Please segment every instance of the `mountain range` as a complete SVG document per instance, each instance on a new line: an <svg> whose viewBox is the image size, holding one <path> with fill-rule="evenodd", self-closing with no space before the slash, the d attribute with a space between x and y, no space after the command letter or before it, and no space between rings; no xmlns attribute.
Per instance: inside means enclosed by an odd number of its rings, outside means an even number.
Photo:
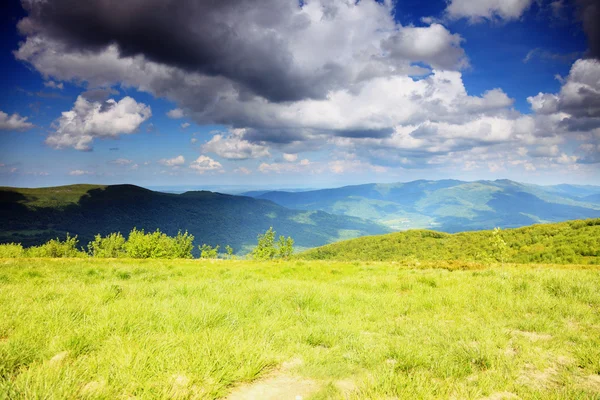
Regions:
<svg viewBox="0 0 600 400"><path fill-rule="evenodd" d="M98 185L71 185L67 186L34 189L0 188L0 243L15 242L28 246L40 244L52 238L65 237L66 233L77 235L81 244L86 244L97 234L120 232L125 235L134 227L148 231L160 230L170 235L186 230L195 236L195 244L231 245L237 253L246 253L257 241L257 235L273 226L278 235L292 236L298 249L318 246L343 239L390 232L388 228L377 223L354 217L330 214L322 211L304 211L288 209L267 200L202 191L196 191L179 194L157 192L131 185L102 186Z"/></svg>
<svg viewBox="0 0 600 400"><path fill-rule="evenodd" d="M272 191L268 192L246 192L245 195L272 201L282 206L299 210L318 210L334 214L365 218L382 224L395 231L419 228L425 228L448 232L488 229L496 227L511 228L546 222L559 222L564 220L594 218L600 217L600 187L562 184L553 186L544 186L520 183L508 180L466 182L457 180L419 180L414 182L385 184L367 184L301 192Z"/></svg>

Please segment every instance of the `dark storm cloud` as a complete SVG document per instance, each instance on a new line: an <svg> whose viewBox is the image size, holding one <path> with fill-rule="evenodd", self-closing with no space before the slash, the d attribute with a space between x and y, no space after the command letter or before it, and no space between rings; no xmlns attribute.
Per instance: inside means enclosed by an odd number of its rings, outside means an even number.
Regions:
<svg viewBox="0 0 600 400"><path fill-rule="evenodd" d="M600 59L600 0L576 0L579 17L582 21L584 31L588 39L589 56L593 58Z"/></svg>
<svg viewBox="0 0 600 400"><path fill-rule="evenodd" d="M333 64L307 74L295 68L293 56L289 50L285 33L292 32L299 33L309 22L292 11L300 6L293 0L114 0L55 0L51 1L21 0L29 16L21 22L19 27L24 34L39 33L67 44L72 50L99 51L111 44L117 44L122 56L142 55L151 61L213 76L221 76L229 79L240 86L240 93L245 89L275 102L323 97L338 79L340 67Z"/></svg>

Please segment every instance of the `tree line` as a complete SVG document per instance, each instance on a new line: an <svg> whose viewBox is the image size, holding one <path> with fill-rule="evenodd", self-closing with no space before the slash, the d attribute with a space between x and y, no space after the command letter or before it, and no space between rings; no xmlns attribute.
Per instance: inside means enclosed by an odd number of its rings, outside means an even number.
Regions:
<svg viewBox="0 0 600 400"><path fill-rule="evenodd" d="M194 259L194 236L186 232L180 232L175 236L169 236L158 229L153 232L147 232L133 228L126 239L121 233L111 233L105 236L96 235L94 239L87 244L87 248L79 247L78 237L67 234L65 240L52 239L39 246L24 247L19 243L0 244L0 258L38 257L45 258L83 257L106 258L166 259ZM281 236L276 241L276 233L271 226L264 234L259 234L256 247L251 250L250 257L257 260L288 259L294 252L294 242L292 238ZM206 259L227 258L232 259L236 257L233 247L225 245L225 253L219 253L219 245L213 247L207 244L198 245L199 258Z"/></svg>

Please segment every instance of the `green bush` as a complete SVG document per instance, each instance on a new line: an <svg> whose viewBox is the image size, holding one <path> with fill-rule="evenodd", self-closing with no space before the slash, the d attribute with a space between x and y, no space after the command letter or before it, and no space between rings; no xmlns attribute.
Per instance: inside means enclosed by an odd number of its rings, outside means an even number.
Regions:
<svg viewBox="0 0 600 400"><path fill-rule="evenodd" d="M100 234L96 235L94 240L88 244L88 251L91 256L101 258L114 258L123 257L127 255L125 247L126 239L119 233L112 233L102 238Z"/></svg>
<svg viewBox="0 0 600 400"><path fill-rule="evenodd" d="M7 244L0 244L0 258L17 258L25 256L25 251L23 247L20 243L9 243Z"/></svg>
<svg viewBox="0 0 600 400"><path fill-rule="evenodd" d="M177 235L173 239L173 246L172 251L174 258L193 258L192 252L194 247L193 242L195 237L187 232L182 234L180 230Z"/></svg>
<svg viewBox="0 0 600 400"><path fill-rule="evenodd" d="M49 241L42 245L28 248L25 252L25 256L30 257L59 258L72 257L85 257L86 253L78 249L77 248L78 241L77 236L71 237L67 234L66 239L62 241L58 238L49 240Z"/></svg>
<svg viewBox="0 0 600 400"><path fill-rule="evenodd" d="M203 246L199 246L200 252L200 258L205 259L214 259L218 257L218 252L219 246L214 247L214 248L209 245L205 244L201 245Z"/></svg>
<svg viewBox="0 0 600 400"><path fill-rule="evenodd" d="M183 235L180 231L175 238L170 237L158 229L154 232L145 234L144 230L137 230L135 227L130 233L127 241L125 244L125 248L127 256L133 258L150 258L157 259L192 258L193 243L194 237L186 232Z"/></svg>
<svg viewBox="0 0 600 400"><path fill-rule="evenodd" d="M293 252L293 246L294 242L291 237L285 238L284 236L280 236L276 247L275 242L276 233L271 226L265 233L258 236L258 244L252 251L252 257L257 260L270 260L278 257L283 258L288 258Z"/></svg>

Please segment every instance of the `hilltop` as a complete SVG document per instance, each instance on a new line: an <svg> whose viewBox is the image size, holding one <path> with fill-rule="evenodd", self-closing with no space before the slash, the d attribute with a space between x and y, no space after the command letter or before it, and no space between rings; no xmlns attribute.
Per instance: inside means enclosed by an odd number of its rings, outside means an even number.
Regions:
<svg viewBox="0 0 600 400"><path fill-rule="evenodd" d="M306 251L297 257L306 259L352 261L440 261L455 260L484 262L498 259L498 251L494 246L493 231L466 232L451 234L426 230L410 230L405 232L399 232L383 235L359 238L328 245ZM500 231L499 235L506 245L504 257L505 262L520 263L592 264L600 264L600 218L589 220L571 221L560 223L535 225L527 227Z"/></svg>
<svg viewBox="0 0 600 400"><path fill-rule="evenodd" d="M0 223L3 228L0 234L0 243L19 242L27 246L40 244L58 236L63 237L68 233L78 235L81 243L92 240L94 235L115 232L127 233L134 227L148 231L159 229L172 236L179 230L186 230L195 236L197 244L202 243L224 246L228 243L238 252L256 243L257 234L262 233L271 226L281 235L292 236L299 248L313 247L344 239L370 234L378 234L390 231L379 224L353 217L334 215L321 211L305 211L291 210L267 200L202 191L173 194L152 191L132 185L72 185L67 186L32 189L0 187Z"/></svg>
<svg viewBox="0 0 600 400"><path fill-rule="evenodd" d="M403 230L419 228L433 229L446 232L488 229L496 227L511 228L540 223L600 217L600 187L569 185L543 186L520 183L508 180L466 182L457 180L441 180L437 181L419 180L414 182L383 184L368 184L294 193L282 191L247 193L257 198L270 200L285 207L296 209L313 209L335 214L367 218L385 225L394 230Z"/></svg>

